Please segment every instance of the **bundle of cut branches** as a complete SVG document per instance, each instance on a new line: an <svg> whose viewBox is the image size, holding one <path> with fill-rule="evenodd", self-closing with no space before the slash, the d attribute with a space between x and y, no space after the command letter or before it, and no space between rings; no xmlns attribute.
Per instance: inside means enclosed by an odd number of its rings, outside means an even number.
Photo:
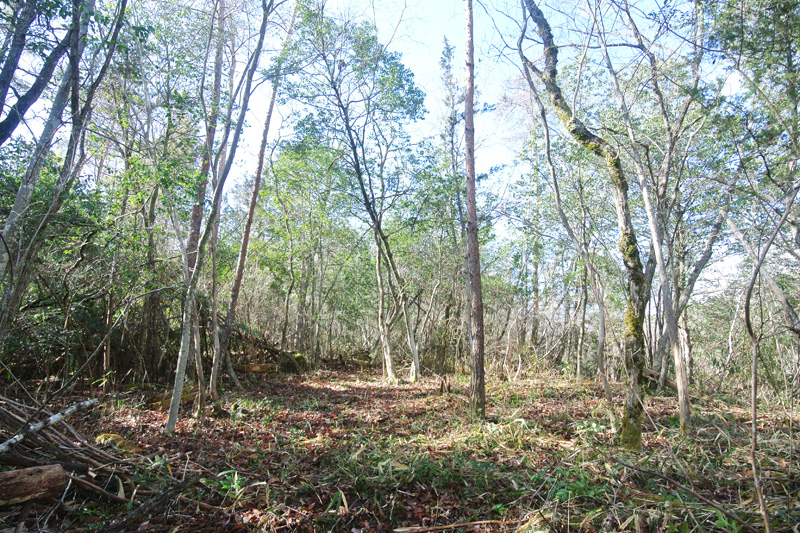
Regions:
<svg viewBox="0 0 800 533"><path fill-rule="evenodd" d="M9 466L26 468L5 473L8 479L0 491L0 506L14 505L27 500L42 499L53 496L56 488L63 489L67 480L72 480L73 484L92 491L118 502L129 502L117 493L111 493L90 480L109 478L115 476L124 483L130 484L131 493L134 488L126 471L131 461L111 454L90 444L66 421L67 417L79 410L95 406L98 401L93 399L74 404L55 414L42 405L29 405L0 395L0 464ZM52 469L42 468L58 466L58 472ZM30 487L30 495L25 493L25 487Z"/></svg>
<svg viewBox="0 0 800 533"><path fill-rule="evenodd" d="M0 508L22 505L17 521L19 526L23 525L32 505L37 502L52 506L64 506L63 502L74 500L74 490L113 504L134 504L135 508L128 517L105 525L108 531L118 530L137 518L176 497L189 501L181 492L198 481L202 468L189 462L187 456L182 476L177 472L158 482L159 488L142 487L141 472L159 464L171 463L182 457L157 457L164 449L150 455L141 455L139 448L124 447L127 458L120 457L88 442L65 419L79 410L95 407L99 400L92 399L76 403L55 414L28 395L33 406L0 395L0 471L0 489ZM98 439L98 443L115 442L112 438ZM210 506L196 502L208 511L216 510ZM118 437L107 433L104 437Z"/></svg>

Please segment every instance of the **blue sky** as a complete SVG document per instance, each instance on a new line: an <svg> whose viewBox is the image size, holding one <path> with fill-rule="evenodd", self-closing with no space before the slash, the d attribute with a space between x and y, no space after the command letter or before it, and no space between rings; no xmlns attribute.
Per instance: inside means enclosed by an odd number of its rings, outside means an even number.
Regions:
<svg viewBox="0 0 800 533"><path fill-rule="evenodd" d="M426 93L427 118L413 128L412 135L417 138L435 137L441 129L443 112L441 105L442 94L441 73L439 64L445 36L455 48L455 74L463 82L465 75L464 49L465 45L465 0L416 0L396 1L350 0L327 0L327 8L332 12L341 12L377 22L380 41L389 43L390 49L401 53L405 64L414 72L416 82ZM515 74L514 67L497 60L489 48L498 42L493 23L476 1L474 8L475 18L475 32L476 76L482 102L495 104L501 95L507 79ZM511 160L514 154L496 117L490 114L477 117L476 128L477 144L476 163L478 172L486 172L492 167ZM257 100L251 103L249 130L245 135L243 153L255 155L259 142L264 110ZM274 122L270 139L276 139L279 122ZM246 162L241 170L246 175L253 171Z"/></svg>

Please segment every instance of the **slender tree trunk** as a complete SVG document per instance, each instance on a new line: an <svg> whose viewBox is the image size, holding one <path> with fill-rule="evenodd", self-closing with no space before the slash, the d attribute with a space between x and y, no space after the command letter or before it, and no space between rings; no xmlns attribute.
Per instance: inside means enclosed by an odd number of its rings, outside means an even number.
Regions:
<svg viewBox="0 0 800 533"><path fill-rule="evenodd" d="M249 105L252 87L252 80L257 69L266 31L268 18L274 7L274 0L262 0L262 18L257 45L250 59L239 116L235 126L234 135L231 145L231 153L220 176L214 195L209 221L198 244L197 262L191 274L184 298L182 317L181 343L178 358L172 397L165 427L165 433L170 434L174 433L178 417L178 412L188 356L191 327L191 319L195 294L204 258L204 250L212 231L213 226L211 222L216 217L220 200L226 179L231 169Z"/></svg>
<svg viewBox="0 0 800 533"><path fill-rule="evenodd" d="M212 289L211 302L212 306L211 311L211 319L213 351L211 374L209 380L209 394L213 402L218 400L217 385L218 381L221 352L219 324L218 293L217 250L219 223L219 215L214 222L214 228L211 240L211 261Z"/></svg>
<svg viewBox="0 0 800 533"><path fill-rule="evenodd" d="M473 33L473 13L472 0L466 0L466 59L467 79L465 103L465 127L467 195L466 199L467 215L468 257L471 293L470 309L472 338L471 347L470 407L472 412L481 418L485 418L484 335L484 325L478 231L476 199L474 105L474 56Z"/></svg>
<svg viewBox="0 0 800 533"><path fill-rule="evenodd" d="M141 376L143 381L149 370L153 374L153 378L158 378L157 372L158 368L157 360L158 346L158 324L156 318L159 307L159 296L156 290L146 295L142 303L142 314L140 338ZM157 184L147 199L146 205L143 209L143 223L147 239L147 262L145 267L150 278L148 286L154 284L158 276L156 261L154 232L156 213L156 207L159 189Z"/></svg>
<svg viewBox="0 0 800 533"><path fill-rule="evenodd" d="M309 256L304 256L301 263L300 282L297 293L298 302L297 303L297 318L293 335L295 348L302 353L306 353L308 349L307 320L307 308L308 284L309 275L313 274L313 263L311 269L308 264L311 260Z"/></svg>
<svg viewBox="0 0 800 533"><path fill-rule="evenodd" d="M225 12L225 5L224 0L219 0L217 6L217 38L215 50L214 72L211 107L206 126L206 136L205 145L196 192L196 200L191 212L189 233L187 241L186 254L188 269L188 276L191 276L197 262L198 246L211 164L212 155L218 120L221 94L223 41L223 36ZM194 354L198 391L194 408L194 416L201 419L204 413L205 395L205 386L202 359L197 308L195 303L191 316L193 321L192 350ZM212 238L212 268L216 268L215 253L215 239ZM215 226L217 221L215 217L207 222ZM213 390L212 397L216 397L216 387L209 387ZM216 236L216 226L212 231ZM212 375L216 376L212 367Z"/></svg>
<svg viewBox="0 0 800 533"><path fill-rule="evenodd" d="M79 65L84 51L94 3L90 2L81 9L77 2L74 6L72 22L67 41L69 61L66 66L61 83L51 106L47 120L3 228L4 245L0 245L0 283L9 278L0 295L0 347L4 342L8 326L14 321L31 276L29 261L37 254L44 231L63 203L84 162L83 141L89 115L97 89L107 73L116 45L127 5L127 0L120 1L111 34L105 42L106 48L102 63L96 77L88 83L81 103L81 85ZM29 206L57 129L62 125L62 115L69 103L72 118L70 134L60 173L52 193L50 205L32 235L24 239L21 232L24 216Z"/></svg>
<svg viewBox="0 0 800 533"><path fill-rule="evenodd" d="M228 370L238 387L241 387L231 365L229 354L229 340L231 328L236 316L236 310L247 258L251 229L255 211L258 201L260 186L262 178L268 138L274 107L278 93L282 61L279 59L275 77L272 81L272 90L267 115L265 120L259 149L258 162L248 209L248 213L242 235L242 239L232 286L228 309L221 338L221 347L222 355L228 362ZM297 7L295 7L287 34L284 41L283 50L285 51L291 37L293 30ZM282 52L280 58L284 57Z"/></svg>
<svg viewBox="0 0 800 533"><path fill-rule="evenodd" d="M764 523L766 532L771 533L771 526L768 509L764 496L761 483L760 465L757 458L758 442L758 430L757 426L758 420L758 361L760 357L760 335L756 334L752 324L750 308L752 293L764 261L774 241L784 224L791 211L792 206L797 196L800 185L795 185L786 202L786 209L773 230L764 248L756 253L750 247L748 251L755 256L753 271L745 294L744 309L744 319L747 332L751 342L751 435L750 458L755 489Z"/></svg>
<svg viewBox="0 0 800 533"><path fill-rule="evenodd" d="M197 386L197 393L193 407L193 417L202 420L205 415L205 384L203 364L203 354L199 322L199 315L197 303L194 303L192 317L192 342L194 349L194 357ZM214 223L210 220L209 223Z"/></svg>
<svg viewBox="0 0 800 533"><path fill-rule="evenodd" d="M106 331L110 331L114 322L114 315L116 311L116 305L114 288L116 287L119 255L116 249L112 258L112 262L109 275L109 288L106 317ZM108 336L105 343L103 361L103 392L107 394L112 378L111 374L112 368L112 349L111 336ZM128 189L126 188L123 198L122 205L120 211L120 219L124 218L126 213L128 198Z"/></svg>
<svg viewBox="0 0 800 533"><path fill-rule="evenodd" d="M294 264L292 248L290 244L290 263L289 267L290 277L290 284L286 292L284 300L283 317L283 321L281 329L281 338L280 345L282 350L287 350L288 339L289 311L290 303L296 282L296 276L294 270ZM287 225L286 230L289 231L287 218Z"/></svg>
<svg viewBox="0 0 800 533"><path fill-rule="evenodd" d="M579 319L579 325L576 361L576 381L583 381L583 367L582 362L585 346L585 329L586 310L588 302L588 290L587 267L584 262L582 269L581 283L579 303L580 312Z"/></svg>
<svg viewBox="0 0 800 533"><path fill-rule="evenodd" d="M394 383L398 382L395 370L391 350L390 335L390 331L385 314L385 291L381 265L381 261L382 255L380 247L380 242L378 242L376 256L376 273L379 293L378 312L378 323L380 334L380 340L386 378L389 383Z"/></svg>
<svg viewBox="0 0 800 533"><path fill-rule="evenodd" d="M201 170L207 174L210 168L213 145L218 117L221 92L222 62L224 47L225 4L224 0L218 0L217 40L215 49L214 72L214 78L212 92L212 106L207 130L206 145ZM211 246L212 280L212 326L213 348L212 364L208 389L212 401L218 401L217 385L219 377L220 360L223 354L220 345L220 337L218 313L218 285L217 262L217 250L219 226L219 215L214 222ZM216 179L213 186L217 186Z"/></svg>
<svg viewBox="0 0 800 533"><path fill-rule="evenodd" d="M558 47L555 45L550 26L542 12L533 0L523 0L528 12L544 45L545 66L541 71L523 54L520 41L518 47L526 72L535 73L543 83L556 113L575 140L589 151L605 160L609 172L612 191L614 195L618 226L621 236L619 246L627 276L627 303L624 320L624 358L628 381L628 386L620 436L622 446L636 451L642 447L643 389L645 358L644 329L644 313L646 305L647 286L629 206L628 195L628 182L622 167L620 156L605 139L599 137L587 128L573 113L556 80Z"/></svg>

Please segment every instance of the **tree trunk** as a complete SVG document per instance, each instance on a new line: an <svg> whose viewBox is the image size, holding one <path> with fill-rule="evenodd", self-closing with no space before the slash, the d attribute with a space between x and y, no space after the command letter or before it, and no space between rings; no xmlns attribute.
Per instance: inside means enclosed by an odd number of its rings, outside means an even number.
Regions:
<svg viewBox="0 0 800 533"><path fill-rule="evenodd" d="M228 368L237 386L241 387L231 365L229 355L229 340L231 327L235 319L237 306L247 258L251 228L258 199L264 164L269 130L279 85L281 64L279 61L275 77L272 81L272 91L262 134L256 171L240 248L232 286L228 309L221 338L221 356L228 360ZM287 34L284 41L283 49L285 50L292 35L297 7L295 7ZM283 58L283 52L279 57ZM220 362L216 362L217 368Z"/></svg>
<svg viewBox="0 0 800 533"><path fill-rule="evenodd" d="M158 291L152 291L143 298L142 305L142 314L140 340L141 376L142 380L149 370L152 378L159 379L159 368L158 323L155 316L159 311L159 295ZM145 267L150 277L150 282L154 283L158 276L158 269L156 263L155 234L155 221L156 215L155 211L160 186L156 185L147 200L143 215L143 223L147 239L147 261Z"/></svg>
<svg viewBox="0 0 800 533"><path fill-rule="evenodd" d="M470 311L472 336L471 347L470 410L480 418L485 418L484 336L484 325L477 215L476 197L474 108L474 56L473 33L473 13L472 0L466 0L466 59L467 79L465 105L466 182L467 186L466 203L466 212L468 247L468 257L471 293Z"/></svg>
<svg viewBox="0 0 800 533"><path fill-rule="evenodd" d="M188 356L191 327L191 319L196 289L203 263L205 247L210 237L213 224L208 223L198 244L197 261L194 269L191 274L184 298L182 320L181 341L170 407L165 427L165 433L170 434L174 433L178 417L178 412ZM248 108L254 74L257 69L266 31L268 18L274 7L274 1L262 0L262 18L258 41L249 63L239 116L235 126L234 135L231 145L231 151L214 192L209 222L216 218L219 203L227 176L230 172Z"/></svg>
<svg viewBox="0 0 800 533"><path fill-rule="evenodd" d="M116 287L119 253L118 249L114 251L109 276L109 287L106 314L106 331L110 330L114 322L114 314L116 310L115 294L114 289ZM104 393L109 392L109 386L112 380L111 372L112 370L112 344L110 335L106 340L104 348L103 363L103 384L102 388ZM120 220L125 219L128 197L128 190L126 187L120 211Z"/></svg>
<svg viewBox="0 0 800 533"><path fill-rule="evenodd" d="M406 293L401 294L401 303L402 311L406 328L407 338L412 357L412 365L410 371L409 379L411 382L415 382L419 379L421 370L418 345L416 341L416 328L412 323L408 307L408 297Z"/></svg>
<svg viewBox="0 0 800 533"><path fill-rule="evenodd" d="M214 77L212 89L212 107L208 122L205 149L201 166L201 172L208 174L210 167L211 155L213 151L213 142L216 132L221 91L222 67L222 60L224 48L224 40L225 4L224 0L218 0L217 39L214 64ZM219 224L219 215L213 222L215 226L212 236L211 249L212 275L212 325L213 347L212 365L209 381L208 392L214 402L218 400L217 387L221 356L219 323L218 316L218 286L217 263L217 251ZM214 184L216 188L216 179Z"/></svg>
<svg viewBox="0 0 800 533"><path fill-rule="evenodd" d="M0 297L0 346L4 339L9 325L13 322L31 277L30 264L37 253L45 230L66 199L66 195L79 174L78 169L83 163L82 148L88 120L96 91L108 70L122 25L128 0L121 0L111 33L105 42L107 48L94 80L81 80L78 66L84 50L94 4L90 1L82 10L75 6L71 29L67 35L69 61L64 70L62 81L54 99L45 125L2 232L6 245L0 247L0 281L10 269L9 280ZM52 192L48 209L30 236L23 237L21 233L24 215L29 206L42 171L46 155L52 145L54 135L62 123L62 115L69 102L72 117L71 128L60 172ZM80 91L82 82L87 85L82 106L80 100Z"/></svg>
<svg viewBox="0 0 800 533"><path fill-rule="evenodd" d="M199 313L197 304L195 301L192 317L192 344L194 347L194 359L197 385L198 389L193 408L193 417L202 420L205 414L205 385L204 372L202 360L203 353L199 323ZM212 225L213 221L209 220Z"/></svg>
<svg viewBox="0 0 800 533"><path fill-rule="evenodd" d="M628 384L621 430L621 446L633 450L640 450L642 443L643 391L645 352L643 320L646 303L647 286L629 206L627 178L623 170L620 157L607 141L594 134L573 113L556 81L558 48L555 44L549 24L533 0L524 0L530 17L536 25L538 33L543 42L546 66L540 70L522 54L520 38L519 52L527 72L534 72L544 84L554 110L573 138L587 150L606 161L615 202L618 226L621 236L619 243L627 278L627 302L624 320L624 359L628 380Z"/></svg>
<svg viewBox="0 0 800 533"><path fill-rule="evenodd" d="M584 262L582 270L579 304L580 311L578 328L579 326L576 361L576 377L577 381L582 381L583 377L583 368L582 363L585 346L585 327L586 311L588 300L588 291L587 267Z"/></svg>
<svg viewBox="0 0 800 533"><path fill-rule="evenodd" d="M390 331L385 314L385 290L381 266L381 256L380 243L378 243L378 249L376 255L376 273L379 293L378 312L378 323L380 334L380 340L386 378L389 383L394 383L398 382L395 370L391 350L390 337Z"/></svg>

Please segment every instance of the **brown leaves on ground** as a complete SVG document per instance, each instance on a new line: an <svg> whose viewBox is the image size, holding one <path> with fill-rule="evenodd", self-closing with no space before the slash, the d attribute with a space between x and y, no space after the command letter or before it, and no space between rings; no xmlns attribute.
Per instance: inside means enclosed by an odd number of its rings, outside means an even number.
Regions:
<svg viewBox="0 0 800 533"><path fill-rule="evenodd" d="M489 386L488 421L475 421L467 414L466 383L453 382L453 393L440 394L439 382L431 379L417 384L386 385L378 376L324 371L304 376L264 376L251 381L246 392L230 391L207 410L204 421L192 420L186 406L174 437L162 435L165 413L147 408L140 392L122 394L118 408L106 410L100 420L86 420L85 434L115 433L135 442L147 457L140 463L142 487L180 478L185 470L204 470L203 480L189 492L140 524L139 531L237 531L343 531L352 533L402 530L499 531L653 531L729 531L738 526L679 486L686 486L721 505L757 529L761 527L747 459L747 413L733 404L695 405L697 433L691 441L678 436L675 399L668 397L648 398L644 454L632 458L614 447L615 436L599 386L589 382L577 384L551 377ZM800 476L789 438L788 420L781 413L760 418L765 489L776 529L800 521ZM97 513L86 513L78 530L125 511L98 507ZM614 458L666 475L673 483L620 466Z"/></svg>

